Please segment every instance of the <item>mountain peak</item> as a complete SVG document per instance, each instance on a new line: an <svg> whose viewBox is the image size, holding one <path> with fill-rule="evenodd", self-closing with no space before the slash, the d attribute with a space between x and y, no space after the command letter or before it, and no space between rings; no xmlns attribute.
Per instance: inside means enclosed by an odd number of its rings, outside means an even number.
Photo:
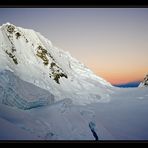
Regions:
<svg viewBox="0 0 148 148"><path fill-rule="evenodd" d="M6 23L2 25L12 25L15 26L9 22Z"/></svg>
<svg viewBox="0 0 148 148"><path fill-rule="evenodd" d="M2 24L2 27L11 26L17 27L15 25L9 22L5 22L7 23Z"/></svg>

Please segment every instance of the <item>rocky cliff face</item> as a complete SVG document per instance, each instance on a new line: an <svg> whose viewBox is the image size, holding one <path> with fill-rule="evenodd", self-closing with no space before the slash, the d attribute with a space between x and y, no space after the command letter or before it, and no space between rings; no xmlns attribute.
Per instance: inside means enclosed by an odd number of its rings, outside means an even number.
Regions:
<svg viewBox="0 0 148 148"><path fill-rule="evenodd" d="M144 80L140 83L139 87L144 87L144 86L148 87L148 73L144 78Z"/></svg>

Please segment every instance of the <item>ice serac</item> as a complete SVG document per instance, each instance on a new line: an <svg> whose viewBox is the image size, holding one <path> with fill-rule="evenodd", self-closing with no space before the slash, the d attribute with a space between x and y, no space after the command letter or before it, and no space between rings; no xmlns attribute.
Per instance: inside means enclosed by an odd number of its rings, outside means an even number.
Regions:
<svg viewBox="0 0 148 148"><path fill-rule="evenodd" d="M11 71L5 70L1 72L0 73L0 102L7 105L20 108L21 109L28 109L33 108L50 104L53 104L54 102L54 97L49 91L45 90L42 89L30 83L24 81L20 79L16 76Z"/></svg>
<svg viewBox="0 0 148 148"><path fill-rule="evenodd" d="M58 101L67 98L71 99L74 104L80 104L82 105L95 102L102 101L108 101L108 97L112 92L112 88L111 84L96 75L84 65L74 58L67 52L53 46L51 42L39 33L34 31L35 30L21 28L9 23L5 23L0 28L0 69L2 77L5 77L2 72L5 70L11 72L11 76L17 77L18 79L32 84L31 86L34 87L36 86L40 88L45 90L54 96L54 101ZM7 101L3 97L3 102L10 102L6 104L12 105L11 98L7 98ZM43 104L48 101L47 97L42 98ZM19 89L15 89L15 93L18 94ZM12 100L16 103L18 98ZM14 85L18 85L18 81L17 80ZM36 100L38 103L39 99L37 96ZM51 103L52 99L49 99ZM25 87L21 89L26 89ZM43 101L45 98L45 102Z"/></svg>
<svg viewBox="0 0 148 148"><path fill-rule="evenodd" d="M147 87L148 85L148 73L144 78L144 79L139 85L139 87Z"/></svg>

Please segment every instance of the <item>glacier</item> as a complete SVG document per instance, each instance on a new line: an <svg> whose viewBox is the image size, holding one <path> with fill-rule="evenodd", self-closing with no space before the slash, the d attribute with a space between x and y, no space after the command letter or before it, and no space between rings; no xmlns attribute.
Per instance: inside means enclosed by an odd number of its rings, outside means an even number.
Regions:
<svg viewBox="0 0 148 148"><path fill-rule="evenodd" d="M52 45L51 41L50 41L34 30L21 28L9 23L7 23L0 26L0 140L94 140L98 141L103 140L148 140L148 120L147 116L148 110L148 94L147 87L127 88L121 88L115 87L101 77L97 76L88 68L83 64L74 58L67 52Z"/></svg>
<svg viewBox="0 0 148 148"><path fill-rule="evenodd" d="M147 115L148 109L148 93L147 88L120 88L117 93L110 96L110 102L100 102L84 105L74 105L70 99L65 99L52 104L53 105L42 106L26 110L16 108L2 104L0 104L0 139L11 140L17 140L21 139L26 140L64 140L96 140L92 133L90 127L90 123L95 125L94 130L98 137L98 141L111 140L148 140L148 119Z"/></svg>

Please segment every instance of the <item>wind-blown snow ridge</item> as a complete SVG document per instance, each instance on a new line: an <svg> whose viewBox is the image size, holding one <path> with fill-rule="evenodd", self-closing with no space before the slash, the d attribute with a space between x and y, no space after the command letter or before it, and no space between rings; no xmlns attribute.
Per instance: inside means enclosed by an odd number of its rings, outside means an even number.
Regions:
<svg viewBox="0 0 148 148"><path fill-rule="evenodd" d="M56 102L63 99L68 98L72 100L74 104L80 104L82 105L95 102L101 101L105 102L108 101L109 96L112 91L112 87L110 83L101 78L97 76L83 64L74 58L67 52L53 46L51 42L39 33L34 31L35 30L21 28L9 23L5 23L0 28L0 71L7 70L11 71L15 75L20 79L24 81L28 82L48 91L53 95Z"/></svg>

